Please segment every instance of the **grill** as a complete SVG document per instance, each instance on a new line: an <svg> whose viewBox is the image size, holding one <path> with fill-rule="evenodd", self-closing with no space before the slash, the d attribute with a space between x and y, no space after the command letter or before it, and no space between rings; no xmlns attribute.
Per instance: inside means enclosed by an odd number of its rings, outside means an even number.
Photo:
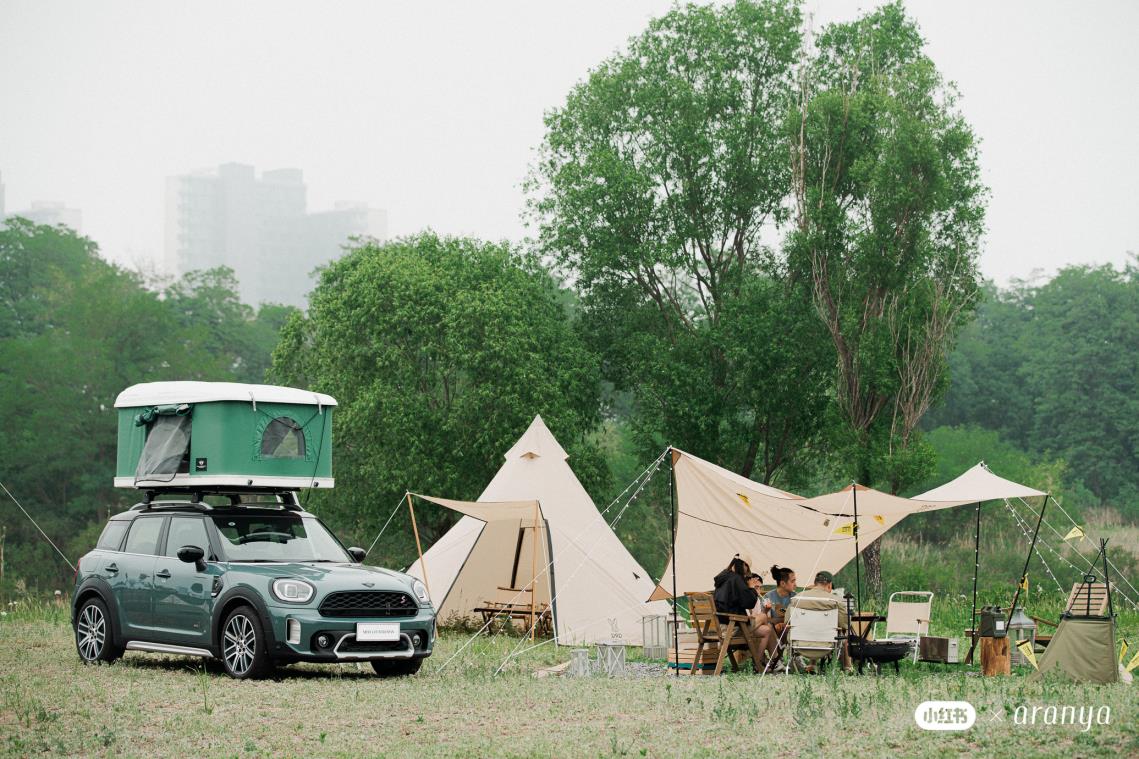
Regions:
<svg viewBox="0 0 1139 759"><path fill-rule="evenodd" d="M363 642L353 639L342 641L337 650L340 654L357 653L383 653L401 651L406 651L409 645L403 640L389 642L371 641Z"/></svg>
<svg viewBox="0 0 1139 759"><path fill-rule="evenodd" d="M407 617L418 614L418 605L410 595L396 591L343 591L329 594L322 602L319 608L320 615L327 617L351 617L374 618Z"/></svg>

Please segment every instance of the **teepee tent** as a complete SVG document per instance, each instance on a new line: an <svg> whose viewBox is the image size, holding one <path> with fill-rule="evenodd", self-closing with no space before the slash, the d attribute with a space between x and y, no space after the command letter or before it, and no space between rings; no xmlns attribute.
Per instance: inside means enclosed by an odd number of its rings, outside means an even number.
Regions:
<svg viewBox="0 0 1139 759"><path fill-rule="evenodd" d="M485 508L482 518L463 508L464 517L409 568L408 573L426 581L441 621L453 617L477 617L472 610L500 593L499 588L524 588L534 581L537 603L550 603L557 642L564 645L611 639L614 625L626 643L641 644L643 616L670 613L669 605L646 601L654 587L651 579L618 539L568 465L566 454L539 415L505 456L505 462L478 500ZM536 502L540 505L540 519L521 513L498 519L496 502ZM428 499L446 506L459 503Z"/></svg>
<svg viewBox="0 0 1139 759"><path fill-rule="evenodd" d="M1114 620L1111 616L1093 617L1073 617L1063 617L1041 657L1038 664L1038 672L1033 675L1034 679L1052 670L1057 670L1076 682L1110 683L1118 681L1119 669L1116 662L1115 627Z"/></svg>

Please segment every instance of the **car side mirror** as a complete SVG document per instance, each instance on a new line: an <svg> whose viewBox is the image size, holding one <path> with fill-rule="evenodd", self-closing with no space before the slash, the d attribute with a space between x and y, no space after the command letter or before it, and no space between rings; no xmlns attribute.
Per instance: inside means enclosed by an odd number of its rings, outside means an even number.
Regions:
<svg viewBox="0 0 1139 759"><path fill-rule="evenodd" d="M187 545L179 548L177 552L177 556L180 561L187 563L194 563L197 570L202 572L205 568L204 555L204 550L200 547L191 545Z"/></svg>
<svg viewBox="0 0 1139 759"><path fill-rule="evenodd" d="M364 549L357 547L348 547L348 552L356 563L362 563L366 556L366 552Z"/></svg>

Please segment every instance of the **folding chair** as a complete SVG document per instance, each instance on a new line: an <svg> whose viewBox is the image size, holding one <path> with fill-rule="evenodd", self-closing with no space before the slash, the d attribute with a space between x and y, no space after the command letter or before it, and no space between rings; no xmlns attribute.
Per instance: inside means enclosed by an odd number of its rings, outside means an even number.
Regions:
<svg viewBox="0 0 1139 759"><path fill-rule="evenodd" d="M787 656L784 666L785 672L789 672L792 660L797 653L824 663L838 651L838 608L823 610L807 609L798 607L793 600L788 608L787 626Z"/></svg>
<svg viewBox="0 0 1139 759"><path fill-rule="evenodd" d="M701 661L701 655L706 645L714 644L720 647L714 674L719 675L723 669L723 664L726 656L734 672L740 668L730 653L737 650L747 650L751 656L754 668L757 673L761 670L758 642L752 634L749 618L745 615L735 614L717 614L713 594L705 592L688 592L687 596L692 623L697 632L698 645L691 674L695 674ZM721 623L720 616L727 618L727 623Z"/></svg>
<svg viewBox="0 0 1139 759"><path fill-rule="evenodd" d="M930 621L933 593L926 591L901 591L891 594L888 603L885 640L908 641L913 649L914 661L916 664L918 652L918 644L921 636L927 635ZM907 600L896 600L900 597Z"/></svg>

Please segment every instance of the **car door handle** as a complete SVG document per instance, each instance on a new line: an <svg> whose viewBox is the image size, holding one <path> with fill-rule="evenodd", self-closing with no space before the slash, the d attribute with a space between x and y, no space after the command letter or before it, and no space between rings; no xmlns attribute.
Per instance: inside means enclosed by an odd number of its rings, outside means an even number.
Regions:
<svg viewBox="0 0 1139 759"><path fill-rule="evenodd" d="M166 569L163 569L156 573L156 577L164 579L168 579L172 576L170 571Z"/></svg>
<svg viewBox="0 0 1139 759"><path fill-rule="evenodd" d="M113 563L106 566L104 570L110 574L117 574L119 570L118 571L117 564Z"/></svg>

